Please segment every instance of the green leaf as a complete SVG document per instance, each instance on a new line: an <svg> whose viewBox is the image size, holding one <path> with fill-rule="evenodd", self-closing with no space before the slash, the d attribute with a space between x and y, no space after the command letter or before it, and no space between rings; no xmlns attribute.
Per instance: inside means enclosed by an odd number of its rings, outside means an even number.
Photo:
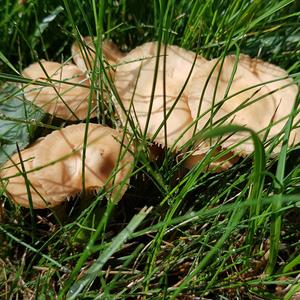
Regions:
<svg viewBox="0 0 300 300"><path fill-rule="evenodd" d="M18 144L20 149L25 148L30 142L30 140L36 128L36 121L40 121L44 117L45 113L30 102L26 101L23 96L21 91L16 84L6 83L0 87L0 141L1 145L0 152L0 163L5 162L8 158L11 155L17 150L16 143Z"/></svg>

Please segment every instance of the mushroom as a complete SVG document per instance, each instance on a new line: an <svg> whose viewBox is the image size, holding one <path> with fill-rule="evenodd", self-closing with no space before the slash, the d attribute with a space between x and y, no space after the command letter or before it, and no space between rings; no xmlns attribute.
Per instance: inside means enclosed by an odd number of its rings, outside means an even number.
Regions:
<svg viewBox="0 0 300 300"><path fill-rule="evenodd" d="M127 149L128 143L126 138L123 139L123 134L114 129L97 124L89 124L88 126L84 165L84 186L83 183L83 146L86 124L79 124L69 126L60 130L56 131L45 137L38 147L33 165L34 168L41 168L39 171L39 181L46 193L51 196L60 201L79 193L85 188L85 190L97 190L105 185L106 190L110 190L110 197L112 201L118 202L125 192L128 186L130 173L132 168L133 158L130 152L131 148Z"/></svg>
<svg viewBox="0 0 300 300"><path fill-rule="evenodd" d="M104 187L110 199L114 202L118 202L122 197L129 185L129 179L133 164L132 147L129 146L127 140L122 133L114 129L97 124L89 124L87 135L87 141L85 149L84 172L83 178L83 147L86 124L78 124L69 126L51 133L44 138L20 153L23 161L27 179L30 184L30 191L34 208L44 208L57 206L67 199L81 192L83 188L87 191L95 191ZM4 165L0 174L3 182L7 178L6 192L8 197L22 206L29 207L29 203L27 189L18 154L18 152Z"/></svg>
<svg viewBox="0 0 300 300"><path fill-rule="evenodd" d="M7 196L13 201L25 207L29 207L30 206L28 198L28 194L30 193L34 209L35 208L45 208L56 200L50 196L46 194L39 181L38 171L34 173L32 172L33 166L33 161L35 157L35 153L40 144L42 139L40 139L29 147L23 150L19 153L15 153L1 168L0 176L2 179L2 184L4 185ZM29 192L26 183L25 178L27 178L28 186L30 190ZM25 173L24 174L21 162L22 161Z"/></svg>
<svg viewBox="0 0 300 300"><path fill-rule="evenodd" d="M267 132L268 139L277 136L281 133L288 116L292 110L298 92L298 88L288 76L287 72L278 67L258 59L252 59L248 56L244 55L240 55L239 59L232 55L228 55L224 60L223 66L221 69L221 63L217 58L204 65L202 69L196 73L190 86L190 94L188 99L188 103L194 120L196 120L197 127L197 131L201 131L211 125L216 126L227 124L235 124L244 126L250 128L259 134L262 139ZM223 148L230 148L235 153L242 156L250 154L253 150L253 145L248 132L240 132L225 137L222 141L220 146ZM201 158L207 150L199 146L191 156L191 161L186 164L191 165L198 161L195 157ZM290 145L295 140L299 139L299 131L295 130L291 132ZM280 150L280 146L273 148L273 155L277 154ZM235 65L237 66L236 72L233 74ZM233 75L233 78L230 86L230 80ZM211 78L208 77L212 71Z"/></svg>
<svg viewBox="0 0 300 300"><path fill-rule="evenodd" d="M192 52L176 46L166 45L161 44L160 55L158 59L157 75L155 73L157 58L158 43L154 42L150 42L136 48L123 58L119 60L115 75L115 87L126 111L122 110L120 104L115 105L124 124L129 116L142 133L159 145L178 148L184 145L192 137L192 130L187 129L193 121L190 109L188 105L188 92L190 81L202 63L207 61L201 57L196 58L196 54Z"/></svg>
<svg viewBox="0 0 300 300"><path fill-rule="evenodd" d="M71 47L72 57L77 66L84 72L91 70L94 65L95 61L95 48L93 38L89 36L81 38L83 39L81 44L75 41ZM125 56L125 53L121 52L117 46L113 42L109 40L104 40L102 43L102 51L104 59L108 64L113 66L117 64L118 60ZM114 73L110 70L111 77Z"/></svg>
<svg viewBox="0 0 300 300"><path fill-rule="evenodd" d="M206 142L202 142L193 149L191 151L187 157L184 161L184 166L189 169L191 169L201 161L202 161L210 150L212 151L211 154L211 158L208 165L204 169L212 172L217 173L224 171L232 167L239 160L239 156L232 151L224 151L227 149L222 149L222 147L218 146L216 148L211 150L210 148Z"/></svg>
<svg viewBox="0 0 300 300"><path fill-rule="evenodd" d="M62 64L43 60L39 62L34 63L23 70L22 74L23 76L32 80L32 84L24 86L24 90L25 98L40 107L46 112L66 120L82 120L87 118L89 96L91 100L92 109L96 107L96 103L94 95L90 95L90 81L76 65L72 64ZM47 82L47 86L37 83L39 82ZM95 116L95 108L92 112L91 117Z"/></svg>

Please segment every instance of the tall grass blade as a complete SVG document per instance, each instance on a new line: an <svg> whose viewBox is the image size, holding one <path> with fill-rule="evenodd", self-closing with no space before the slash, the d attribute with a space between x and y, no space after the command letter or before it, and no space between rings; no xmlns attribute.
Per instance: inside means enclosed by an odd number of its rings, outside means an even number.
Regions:
<svg viewBox="0 0 300 300"><path fill-rule="evenodd" d="M152 209L152 207L148 208L144 207L137 215L136 214L128 224L113 240L110 246L104 250L96 261L88 270L83 276L83 277L76 281L70 289L67 295L67 299L75 299L85 287L92 283L97 276L99 272L103 266L115 252L119 250L120 248L150 212Z"/></svg>

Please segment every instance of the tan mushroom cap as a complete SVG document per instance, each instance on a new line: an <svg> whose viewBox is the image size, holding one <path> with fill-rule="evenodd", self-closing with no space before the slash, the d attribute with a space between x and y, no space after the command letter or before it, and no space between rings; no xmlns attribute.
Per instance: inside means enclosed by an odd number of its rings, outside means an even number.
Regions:
<svg viewBox="0 0 300 300"><path fill-rule="evenodd" d="M240 55L237 64L237 69L230 87L229 84L236 62L236 56L230 55L224 58L223 68L221 70L221 63L216 58L205 65L200 72L195 75L190 91L188 102L193 118L196 120L202 94L203 92L203 97L199 115L201 117L198 122L197 129L199 131L210 127L211 111L215 90L215 109L216 113L212 119L213 126L231 124L241 125L253 129L256 133L260 132L259 136L263 138L269 126L268 140L280 133L293 107L298 92L298 88L288 76L287 72L278 67L258 59L252 59L245 55ZM253 144L248 133L243 132L228 136L221 144L222 147L228 148L241 142L242 140L248 139L233 149L233 151L242 155L250 154L253 150ZM290 142L299 139L297 131L295 129L291 135ZM216 67L204 92L204 87L208 78L209 74L216 65ZM280 147L276 147L273 152L274 155L280 151ZM200 149L195 155L202 155ZM228 95L226 100L226 90L229 89ZM217 85L219 73L220 75L219 81ZM277 122L284 117L283 121ZM275 81L270 83L265 83L269 81ZM221 119L222 123L218 123Z"/></svg>
<svg viewBox="0 0 300 300"><path fill-rule="evenodd" d="M174 146L181 147L191 136L192 130L185 131L189 126L192 122L192 118L189 106L187 101L188 95L187 93L190 82L197 69L199 64L207 61L201 57L198 57L190 78L189 76L195 59L196 54L179 47L166 45L166 60L164 69L164 61L165 45L161 45L160 55L153 100L151 111L150 110L155 70L158 43L154 42L150 42L136 48L130 52L123 59L119 60L115 75L115 86L126 111L125 114L117 104L118 112L123 122L126 122L128 113L136 124L144 134L147 126L146 134L150 139L155 135L157 130L161 127L153 141L165 147L165 140L167 140L167 146ZM185 133L177 144L176 142L184 132ZM165 115L171 114L165 122ZM180 99L176 104L176 101L180 94ZM190 79L184 89L186 82ZM149 112L151 116L148 121ZM165 138L165 130L167 134Z"/></svg>
<svg viewBox="0 0 300 300"><path fill-rule="evenodd" d="M3 179L3 183L5 186L7 196L16 203L21 205L25 207L30 207L27 188L26 189L25 176L21 174L23 173L19 155L19 153L15 153L1 168L0 177ZM39 175L38 171L34 172L30 172L33 168L33 161L35 157L35 153L41 142L41 139L28 148L21 151L20 152L21 157L29 184L31 197L32 198L33 208L44 208L48 206L53 206L53 201L55 200L45 193L38 179ZM47 201L49 202L47 205Z"/></svg>
<svg viewBox="0 0 300 300"><path fill-rule="evenodd" d="M215 149L213 149L209 163L206 167L206 171L210 171L216 173L222 172L232 167L240 159L235 153L231 151L224 153L224 149L219 146ZM189 169L191 169L201 161L203 160L210 150L210 147L204 142L198 145L195 149L193 149L187 158L184 162L184 166Z"/></svg>
<svg viewBox="0 0 300 300"><path fill-rule="evenodd" d="M91 70L94 65L95 61L95 48L93 38L88 36L82 38L82 45L75 41L71 48L72 57L77 66L84 72ZM125 56L125 53L121 52L117 46L113 42L109 40L104 40L102 43L102 51L104 59L108 64L113 66L117 64L118 60Z"/></svg>
<svg viewBox="0 0 300 300"><path fill-rule="evenodd" d="M42 167L39 173L39 181L47 194L59 201L63 200L82 191L83 187L83 175L82 171L83 159L83 143L86 124L72 125L52 133L44 138L36 152L36 157L33 163L34 167L38 168ZM89 124L86 151L86 155L84 168L85 174L84 180L85 190L97 190L105 185L106 190L112 189L110 197L112 201L118 202L128 188L130 172L132 168L133 156L126 149L127 142L126 138L122 147L121 145L123 134L113 129L97 124ZM117 163L120 155L120 160L118 164Z"/></svg>
<svg viewBox="0 0 300 300"><path fill-rule="evenodd" d="M90 93L90 81L76 65L72 64L62 64L55 62L46 61L42 60L42 61L34 63L23 70L22 75L27 78L37 81L46 82L52 85L50 86L43 86L36 84L30 84L24 87L25 98L43 109L45 111L60 118L67 120L82 120L87 118L88 104ZM92 107L95 108L96 102L92 94ZM93 109L92 116L95 116L95 109Z"/></svg>

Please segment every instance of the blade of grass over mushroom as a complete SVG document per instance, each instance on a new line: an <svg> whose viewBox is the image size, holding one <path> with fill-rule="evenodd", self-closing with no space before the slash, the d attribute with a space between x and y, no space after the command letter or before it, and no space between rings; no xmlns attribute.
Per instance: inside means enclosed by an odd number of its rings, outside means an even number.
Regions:
<svg viewBox="0 0 300 300"><path fill-rule="evenodd" d="M194 140L211 138L224 135L227 134L236 132L243 131L249 132L253 141L255 150L254 153L254 171L255 181L257 181L260 189L263 181L259 178L261 178L261 174L264 170L265 166L265 153L264 148L259 138L256 133L252 130L244 127L243 126L233 125L227 125L229 126L219 127L215 128L211 130L207 130L203 132L197 133L193 138ZM255 196L256 195L260 194L257 192L255 192Z"/></svg>
<svg viewBox="0 0 300 300"><path fill-rule="evenodd" d="M91 114L91 95L95 88L94 83L100 82L100 100L98 104L100 116L102 123L105 123L104 112L104 101L102 101L104 98L104 86L103 82L108 81L110 85L113 84L110 79L105 68L103 60L102 46L103 23L104 17L104 13L106 6L105 2L101 2L98 13L97 15L96 3L93 0L93 11L95 19L96 29L96 33L97 33L94 44L95 48L95 60L91 62L92 66L91 81L91 91L90 96L88 100L88 109L84 139L83 144L82 174L83 191L85 191L84 182L85 184L85 164L86 150L87 136L90 116ZM67 8L68 14L72 15L69 7L67 1L64 1ZM80 39L79 33L76 26L73 21L73 29L76 30L77 35ZM122 147L125 136L125 130L123 136L123 141L121 141ZM122 153L120 151L118 161ZM116 164L118 165L119 160Z"/></svg>
<svg viewBox="0 0 300 300"><path fill-rule="evenodd" d="M103 95L104 91L103 79L109 80L103 62L102 47L103 21L102 19L104 18L103 11L105 8L105 3L101 1L99 11L97 17L97 9L93 0L92 10L96 27L96 38L92 38L93 44L95 48L95 60L92 61L88 59L85 63L91 67L92 71L90 75L91 81L91 88L92 92L96 91L96 90L100 92L100 99L97 104L98 104L99 112L98 119L100 119L102 124L105 123L104 114L104 103L102 100L104 99ZM89 45L85 45L81 38L79 30L73 17L71 9L68 2L64 0L64 4L71 21L72 27L75 34L76 40L79 45L81 45L80 50L84 55L84 57L88 58L88 52L92 50L88 49ZM91 97L88 98L89 106L91 101ZM91 31L89 28L89 32L91 33ZM88 27L90 28L90 24ZM89 120L89 116L87 119Z"/></svg>
<svg viewBox="0 0 300 300"><path fill-rule="evenodd" d="M83 144L83 148L82 167L82 182L83 192L85 195L85 167L86 155L86 151L88 135L88 130L89 124L92 108L92 94L94 91L94 87L95 71L95 67L92 74L91 87L91 93L89 94L88 101L88 108L86 122L84 137Z"/></svg>
<svg viewBox="0 0 300 300"><path fill-rule="evenodd" d="M30 212L32 226L33 230L32 241L34 242L36 238L35 236L36 234L36 226L35 217L35 213L33 209L33 203L30 188L30 183L29 181L26 173L27 171L25 168L23 160L21 154L18 144L16 144L19 159L21 166L20 170L25 182L26 188L27 193L28 197Z"/></svg>
<svg viewBox="0 0 300 300"><path fill-rule="evenodd" d="M144 134L144 138L146 138L146 136L152 112L153 103L155 95L155 92L158 74L159 66L159 60L160 56L161 46L163 35L164 14L165 12L163 9L163 5L167 2L163 1L159 1L157 2L156 2L159 8L158 10L159 22L157 37L157 42L158 40L157 46L156 57L154 71L153 73L152 86L150 101L148 108L148 113L143 134Z"/></svg>
<svg viewBox="0 0 300 300"><path fill-rule="evenodd" d="M145 153L149 150L147 149L148 145L147 141L140 129L139 126L135 126L133 119L137 120L137 116L133 104L133 100L135 93L137 83L142 65L141 64L138 74L133 91L132 98L131 98L129 107L127 112L115 87L113 82L109 80L109 84L115 97L116 97L117 103L121 108L122 112L126 115L126 119L123 125L124 131L124 137L129 128L133 132L132 139L133 142L135 138L139 140L139 145L137 145L138 149L137 154L143 163L143 167L140 168L137 172L145 168L155 180L154 184L155 183L162 192L167 192L168 190L167 186L159 173L154 171L150 165L148 157ZM130 111L133 111L133 116L131 115Z"/></svg>
<svg viewBox="0 0 300 300"><path fill-rule="evenodd" d="M67 112L71 113L72 118L78 121L81 119L76 115L74 109L70 105L64 98L64 94L76 87L72 81L70 88L65 90L60 93L59 91L60 89L68 79L72 79L73 76L71 74L71 78L61 78L65 76L63 72L64 67L68 68L68 65L64 64L59 65L59 68L53 74L49 74L49 71L53 72L53 70L47 68L45 64L54 65L50 62L47 64L48 61L43 62L38 60L38 64L43 74L39 76L44 77L45 75L45 79L53 90L56 97L51 99L50 104L51 105L55 99L59 99L63 104ZM23 76L27 76L27 74L31 76L34 75L30 72L31 68L35 68L35 64L34 64L23 70ZM32 101L38 100L40 95L39 96L39 92L36 96L33 93L33 99L31 100L32 96L29 97L30 93L25 90L25 94L27 94L29 99ZM55 82L51 81L53 76L58 76L59 78ZM54 83L58 83L58 87L56 84ZM24 89L29 87L28 85ZM37 71L38 75L40 73ZM85 89L87 88L85 85ZM45 106L48 104L47 102ZM33 79L34 82L34 78Z"/></svg>
<svg viewBox="0 0 300 300"><path fill-rule="evenodd" d="M89 24L86 25L89 29L89 33L91 37L92 45L88 45L84 44L79 31L74 20L73 21L72 12L66 0L64 5L66 5L68 14L69 14L72 21L72 25L73 29L76 34L76 40L83 47L80 47L80 52L84 52L83 56L88 58L88 53L86 52L92 51L95 57L92 61L88 60L87 62L90 66L92 70L91 75L91 79L93 84L94 90L100 93L100 98L98 102L99 113L97 117L99 121L100 119L102 124L104 124L108 121L105 118L105 107L103 99L104 99L104 91L108 86L116 97L118 103L120 98L115 94L114 85L112 80L109 75L109 71L104 62L103 52L102 49L103 45L102 40L102 36L104 33L103 24L104 12L106 4L101 2L97 13L97 4L93 1L93 15L96 26L96 30L97 34L94 38ZM115 122L113 112L109 112L113 122L114 120Z"/></svg>
<svg viewBox="0 0 300 300"><path fill-rule="evenodd" d="M89 285L94 281L97 276L99 272L110 257L121 247L140 224L144 219L151 211L152 207L148 208L144 207L138 214L134 216L128 224L114 239L109 247L104 251L102 253L96 261L88 270L85 275L76 282L70 289L67 295L67 299L75 299L85 287Z"/></svg>
<svg viewBox="0 0 300 300"><path fill-rule="evenodd" d="M168 29L171 28L171 21L173 16L174 10L174 2L172 1L168 1L167 4L167 8L161 7L160 8L159 12L160 11L165 11L163 18L162 26L168 30L166 31L162 31L161 41L165 44L164 47L163 69L163 113L165 122L164 123L164 129L165 145L167 149L168 147L167 134L167 124L166 119L167 121L166 106L167 97L166 90L166 79L167 67L166 63L167 57L167 46L170 36ZM167 3L161 2L163 3L159 5L163 6L161 5ZM158 48L158 53L160 53L159 49ZM172 111L172 108L169 110Z"/></svg>
<svg viewBox="0 0 300 300"><path fill-rule="evenodd" d="M0 79L11 83L16 82L14 83L19 83L30 84L40 86L47 87L51 86L51 83L43 81L32 81L32 79L30 79L22 77L19 76L0 72ZM65 81L63 81L64 84L67 85L81 87L86 87L84 84L76 83ZM61 80L57 79L51 79L51 82L54 83L61 83L63 82Z"/></svg>
<svg viewBox="0 0 300 300"><path fill-rule="evenodd" d="M196 54L190 70L186 79L179 93L169 109L167 113L166 110L166 87L165 83L166 77L165 72L166 74L166 70L165 69L163 77L164 82L163 93L164 98L163 107L163 113L164 117L162 122L161 123L158 127L151 140L154 141L157 136L162 128L164 128L165 140L165 147L169 148L169 152L175 151L177 144L183 136L188 130L190 128L188 128L181 134L179 136L175 141L175 143L169 147L168 147L167 136L166 131L167 133L167 121L168 119L171 115L179 101L190 79L196 63L197 58L197 54ZM163 63L165 68L167 57L165 53ZM167 45L164 45L165 52L166 54Z"/></svg>
<svg viewBox="0 0 300 300"><path fill-rule="evenodd" d="M225 59L225 55L230 48L232 44L232 37L235 31L235 27L237 23L238 19L236 19L236 20L233 24L232 28L230 32L226 43L225 46L223 54L220 59L221 59L221 62L220 69L217 75L216 85L213 92L211 115L211 116L209 120L210 124L210 129L212 129L213 117L213 116L218 112L213 110L215 106L216 99L218 86L221 76L222 69L224 65ZM228 82L226 90L224 96L226 98L233 82L233 79L235 75L237 69L238 59L237 59L236 59L230 78ZM200 103L198 110L197 116L199 115L200 109L201 104L205 90L205 87L201 96ZM236 57L238 58L239 54L239 50L237 47L236 52ZM215 66L216 67L218 63L218 61ZM213 68L212 73L214 69L215 68ZM208 79L206 80L209 80L209 76Z"/></svg>
<svg viewBox="0 0 300 300"><path fill-rule="evenodd" d="M96 1L94 0L92 2L94 18L95 25L96 31L96 57L100 59L95 61L94 66L99 68L100 92L101 99L103 99L104 89L103 79L110 81L108 74L107 74L104 66L103 59L102 47L99 46L102 45L102 38L104 31L104 19L105 15L106 3L105 1L101 1L99 4L98 12L97 10ZM99 108L101 115L100 114L100 119L105 119L101 116L104 114L104 105L102 101L99 101Z"/></svg>

